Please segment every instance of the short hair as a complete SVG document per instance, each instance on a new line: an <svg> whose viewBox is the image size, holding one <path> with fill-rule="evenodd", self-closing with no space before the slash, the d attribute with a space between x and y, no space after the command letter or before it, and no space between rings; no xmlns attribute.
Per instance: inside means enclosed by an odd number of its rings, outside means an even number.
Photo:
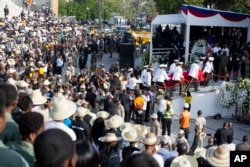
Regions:
<svg viewBox="0 0 250 167"><path fill-rule="evenodd" d="M146 167L157 167L159 166L156 160L150 155L146 153L138 153L133 155L125 161L123 167L143 167L141 166Z"/></svg>
<svg viewBox="0 0 250 167"><path fill-rule="evenodd" d="M19 97L17 106L23 111L25 111L29 109L30 105L34 105L33 104L32 100L29 95L25 94L20 96Z"/></svg>
<svg viewBox="0 0 250 167"><path fill-rule="evenodd" d="M4 91L0 89L0 116L3 116L5 113L6 97L6 95Z"/></svg>
<svg viewBox="0 0 250 167"><path fill-rule="evenodd" d="M4 83L6 84L1 84L0 87L0 89L4 91L7 96L8 94L8 98L6 98L5 105L6 107L10 107L17 98L18 96L18 94L16 89L13 85L9 84Z"/></svg>
<svg viewBox="0 0 250 167"><path fill-rule="evenodd" d="M200 115L202 115L202 111L200 110L198 110L197 114Z"/></svg>
<svg viewBox="0 0 250 167"><path fill-rule="evenodd" d="M187 154L187 152L188 148L186 143L180 142L177 144L177 153L178 151L179 155L183 155Z"/></svg>
<svg viewBox="0 0 250 167"><path fill-rule="evenodd" d="M36 139L34 145L34 150L36 161L36 165L39 167L61 167L65 160L72 158L74 155L74 143L69 135L65 132L59 129L49 129L40 134Z"/></svg>
<svg viewBox="0 0 250 167"><path fill-rule="evenodd" d="M87 141L80 141L75 144L76 150L76 152L78 156L78 160L76 164L76 167L98 167L98 154L91 144Z"/></svg>
<svg viewBox="0 0 250 167"><path fill-rule="evenodd" d="M44 123L44 117L40 113L34 112L27 112L23 114L22 114L20 118L19 125L19 130L21 135L23 139L25 139L32 133L37 134L42 127L43 129Z"/></svg>
<svg viewBox="0 0 250 167"><path fill-rule="evenodd" d="M249 136L245 135L243 137L243 142L247 142L248 141L248 137Z"/></svg>

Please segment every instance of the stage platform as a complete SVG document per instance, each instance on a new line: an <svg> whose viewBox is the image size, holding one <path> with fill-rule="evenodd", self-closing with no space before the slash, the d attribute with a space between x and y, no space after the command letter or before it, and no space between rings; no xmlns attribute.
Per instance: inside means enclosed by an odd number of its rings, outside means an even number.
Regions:
<svg viewBox="0 0 250 167"><path fill-rule="evenodd" d="M231 118L235 110L235 106L229 109L225 109L220 106L219 101L219 89L222 82L223 81L217 81L219 82L215 82L214 87L215 91L211 91L212 89L211 83L210 82L210 86L204 87L200 86L198 92L194 92L194 90L191 86L190 90L192 97L191 107L192 119L195 119L197 116L197 112L198 110L202 110L204 118L205 117L212 117L217 114L221 114L223 118ZM175 113L174 119L179 119L179 114L183 111L184 97L182 96L177 95L177 90L179 89L178 87L172 99L172 104L174 111L174 115Z"/></svg>

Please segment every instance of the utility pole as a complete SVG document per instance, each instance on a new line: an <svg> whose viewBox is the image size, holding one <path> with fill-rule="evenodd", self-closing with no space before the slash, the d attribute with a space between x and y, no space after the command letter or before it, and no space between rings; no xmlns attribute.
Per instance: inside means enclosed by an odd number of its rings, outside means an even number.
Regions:
<svg viewBox="0 0 250 167"><path fill-rule="evenodd" d="M99 23L99 30L101 30L101 0L98 0L98 9Z"/></svg>

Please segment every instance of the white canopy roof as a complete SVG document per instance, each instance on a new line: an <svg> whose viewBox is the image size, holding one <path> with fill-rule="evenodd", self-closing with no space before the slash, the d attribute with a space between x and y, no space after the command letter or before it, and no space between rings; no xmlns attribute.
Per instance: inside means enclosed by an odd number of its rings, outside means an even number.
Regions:
<svg viewBox="0 0 250 167"><path fill-rule="evenodd" d="M181 24L186 23L186 21L183 15L181 14L169 14L167 15L157 15L151 23L152 24L156 25L159 24Z"/></svg>

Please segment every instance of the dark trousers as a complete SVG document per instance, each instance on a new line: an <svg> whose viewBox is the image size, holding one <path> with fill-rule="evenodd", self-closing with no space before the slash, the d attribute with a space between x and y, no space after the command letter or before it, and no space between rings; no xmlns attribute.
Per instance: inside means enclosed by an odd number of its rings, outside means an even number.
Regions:
<svg viewBox="0 0 250 167"><path fill-rule="evenodd" d="M189 128L179 128L183 130L184 130L185 134L185 137L188 141L188 137L190 132Z"/></svg>
<svg viewBox="0 0 250 167"><path fill-rule="evenodd" d="M143 115L144 112L141 114L140 115L138 111L135 111L136 117L136 123L143 125L143 116L144 114Z"/></svg>
<svg viewBox="0 0 250 167"><path fill-rule="evenodd" d="M163 118L162 121L162 135L165 135L166 133L166 129L167 131L167 135L170 136L171 135L171 131L172 119L170 118Z"/></svg>
<svg viewBox="0 0 250 167"><path fill-rule="evenodd" d="M202 86L208 86L208 85L210 78L210 73L205 72L204 77L204 85Z"/></svg>
<svg viewBox="0 0 250 167"><path fill-rule="evenodd" d="M131 112L130 111L126 111L125 109L125 122L130 122L131 114Z"/></svg>
<svg viewBox="0 0 250 167"><path fill-rule="evenodd" d="M163 113L158 111L157 113L158 117L158 121L159 123L162 122L163 114Z"/></svg>

